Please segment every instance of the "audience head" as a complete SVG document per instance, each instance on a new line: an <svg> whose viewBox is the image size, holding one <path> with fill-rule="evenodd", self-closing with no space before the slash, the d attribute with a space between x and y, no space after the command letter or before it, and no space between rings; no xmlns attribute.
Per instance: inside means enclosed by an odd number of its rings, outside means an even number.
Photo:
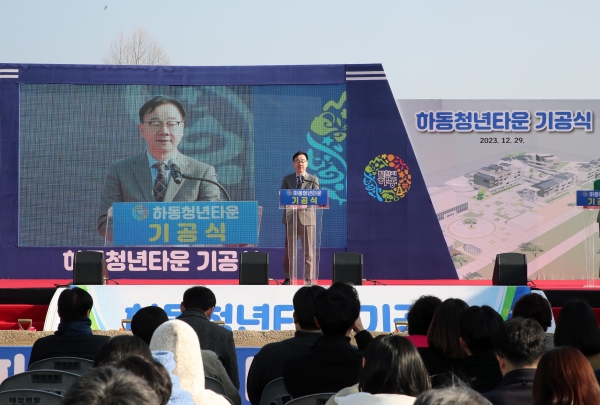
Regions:
<svg viewBox="0 0 600 405"><path fill-rule="evenodd" d="M135 313L131 320L131 331L134 336L138 336L140 338L149 346L150 341L155 330L163 323L168 321L168 317L165 311L161 308L157 306L148 306L141 309Z"/></svg>
<svg viewBox="0 0 600 405"><path fill-rule="evenodd" d="M545 332L552 325L552 312L550 304L544 297L539 294L534 293L530 293L524 295L518 299L514 306L512 313L512 317L518 317L536 320L543 327Z"/></svg>
<svg viewBox="0 0 600 405"><path fill-rule="evenodd" d="M316 285L311 286L306 286L299 289L295 294L293 298L294 318L300 329L308 331L318 331L319 329L315 323L315 303L318 295L324 292L326 288Z"/></svg>
<svg viewBox="0 0 600 405"><path fill-rule="evenodd" d="M419 395L413 405L493 405L488 400L479 393L470 388L463 386L452 386L450 387L434 389L426 391Z"/></svg>
<svg viewBox="0 0 600 405"><path fill-rule="evenodd" d="M461 344L468 354L479 354L492 351L493 347L492 339L497 329L503 322L502 317L492 308L486 305L480 306L472 306L466 309L459 317L459 324Z"/></svg>
<svg viewBox="0 0 600 405"><path fill-rule="evenodd" d="M323 334L327 336L344 336L354 324L360 313L360 302L357 291L352 285L342 282L336 282L327 289L318 295L315 307L315 318Z"/></svg>
<svg viewBox="0 0 600 405"><path fill-rule="evenodd" d="M90 294L86 291L78 287L66 289L60 294L57 305L58 314L62 321L72 321L81 320L89 318L89 312L91 311L93 304L93 300Z"/></svg>
<svg viewBox="0 0 600 405"><path fill-rule="evenodd" d="M543 328L536 320L516 317L509 320L500 325L493 338L493 346L499 358L502 374L515 369L528 368L535 368L545 349L545 333ZM503 368L503 362L508 363Z"/></svg>
<svg viewBox="0 0 600 405"><path fill-rule="evenodd" d="M422 392L431 388L429 377L425 366L417 350L409 340L399 335L377 336L369 345L365 353L364 363L359 382L359 387L361 391L373 394L400 394L415 397Z"/></svg>
<svg viewBox="0 0 600 405"><path fill-rule="evenodd" d="M564 305L560 312L554 336L554 342L556 347L563 346L570 346L579 349L584 355L588 356L600 353L600 331L598 327L598 322L592 309L588 304L582 301L577 300L568 302Z"/></svg>
<svg viewBox="0 0 600 405"><path fill-rule="evenodd" d="M434 315L437 309L441 304L442 302L438 297L427 295L423 295L412 304L407 314L408 328L408 335L427 335L428 330Z"/></svg>
<svg viewBox="0 0 600 405"><path fill-rule="evenodd" d="M98 367L110 362L117 362L127 357L136 355L148 360L152 360L152 354L147 344L140 338L136 336L126 335L120 335L112 338L100 348L94 359L94 367Z"/></svg>
<svg viewBox="0 0 600 405"><path fill-rule="evenodd" d="M216 298L213 292L209 288L201 286L196 286L188 289L184 292L182 306L187 310L191 309L198 310L205 312L215 307L216 305Z"/></svg>
<svg viewBox="0 0 600 405"><path fill-rule="evenodd" d="M181 388L189 392L194 400L196 404L207 403L211 403L217 394L205 389L204 383L205 379L204 371L202 365L202 359L200 343L197 335L193 328L185 322L178 320L171 320L164 323L157 328L151 340L150 348L158 358L169 352L173 353L175 367L172 371L173 374L179 377Z"/></svg>
<svg viewBox="0 0 600 405"><path fill-rule="evenodd" d="M143 379L124 369L117 369L113 367L101 367L91 369L74 382L67 390L62 401L64 405L137 405L141 404L150 405L159 405L160 403L156 394Z"/></svg>
<svg viewBox="0 0 600 405"><path fill-rule="evenodd" d="M559 404L570 405L600 405L600 387L590 364L578 349L571 347L559 347L546 352L539 361L533 384L533 405Z"/></svg>
<svg viewBox="0 0 600 405"><path fill-rule="evenodd" d="M433 318L429 329L427 335L429 347L450 359L457 359L464 358L466 355L460 345L460 339L459 320L460 316L468 307L467 303L460 299L451 298L444 301L438 308Z"/></svg>
<svg viewBox="0 0 600 405"><path fill-rule="evenodd" d="M115 367L119 369L126 369L147 382L150 387L154 390L158 397L161 405L166 405L171 397L172 389L172 384L170 376L167 370L161 364L154 361L151 361L138 356L130 356L115 364Z"/></svg>

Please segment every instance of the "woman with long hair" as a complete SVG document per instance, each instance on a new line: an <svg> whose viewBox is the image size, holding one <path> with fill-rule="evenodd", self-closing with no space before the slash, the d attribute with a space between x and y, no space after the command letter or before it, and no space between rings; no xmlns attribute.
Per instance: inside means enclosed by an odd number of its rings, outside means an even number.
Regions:
<svg viewBox="0 0 600 405"><path fill-rule="evenodd" d="M385 336L379 336L372 341L366 350L361 373L358 385L343 390L327 403L340 405L377 404L404 405L413 403L419 394L431 388L427 371L414 345L407 338L397 335L389 335Z"/></svg>
<svg viewBox="0 0 600 405"><path fill-rule="evenodd" d="M434 386L437 386L436 381L444 379L435 376L445 375L459 369L466 355L460 344L460 336L459 319L461 314L469 307L467 303L460 299L446 299L436 311L428 331L427 336L429 347L418 349L429 374L433 378Z"/></svg>
<svg viewBox="0 0 600 405"><path fill-rule="evenodd" d="M600 380L600 331L596 317L591 307L585 302L577 300L573 300L565 304L561 310L558 320L554 336L554 345L557 347L564 346L568 346L576 348L585 356L594 371L596 378Z"/></svg>
<svg viewBox="0 0 600 405"><path fill-rule="evenodd" d="M600 389L590 364L578 349L571 347L559 347L545 353L538 364L533 384L533 405L600 405Z"/></svg>

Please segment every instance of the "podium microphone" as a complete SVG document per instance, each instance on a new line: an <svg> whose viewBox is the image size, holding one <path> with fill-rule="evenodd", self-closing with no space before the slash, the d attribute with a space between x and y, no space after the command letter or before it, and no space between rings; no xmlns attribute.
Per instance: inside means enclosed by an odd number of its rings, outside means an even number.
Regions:
<svg viewBox="0 0 600 405"><path fill-rule="evenodd" d="M182 180L182 176L181 171L179 167L176 163L171 163L170 168L170 172L173 179L176 184L181 184Z"/></svg>
<svg viewBox="0 0 600 405"><path fill-rule="evenodd" d="M204 178L200 178L189 176L185 174L182 174L180 169L178 165L173 162L170 166L171 175L176 184L180 184L183 178L184 179L202 181L210 183L216 185L223 193L227 199L227 201L231 201L231 200L227 192L223 186L217 182L209 179Z"/></svg>

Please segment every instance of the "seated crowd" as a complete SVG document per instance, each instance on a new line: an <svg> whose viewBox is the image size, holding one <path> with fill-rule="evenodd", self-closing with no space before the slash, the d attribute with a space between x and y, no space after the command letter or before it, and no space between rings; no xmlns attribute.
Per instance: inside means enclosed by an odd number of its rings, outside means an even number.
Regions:
<svg viewBox="0 0 600 405"><path fill-rule="evenodd" d="M583 301L571 301L562 308L553 337L545 334L552 321L551 307L543 296L533 293L522 296L515 305L511 318L506 321L490 306L470 306L462 300L451 298L444 301L432 296L422 296L408 310L408 337L396 333L374 337L362 326L358 293L352 285L339 282L327 288L313 285L299 288L293 298L295 334L289 339L265 345L255 356L248 372L246 387L248 399L254 405L259 405L266 387L273 381L282 384L289 395L285 400L316 394L326 394L327 405L390 404L439 405L446 404L540 404L600 405L600 328L591 307ZM180 317L170 321L164 310L155 306L142 308L131 319L132 334L110 338L92 335L89 316L93 303L92 298L85 290L78 288L65 290L58 299L59 328L54 335L39 339L33 346L30 364L50 357L71 356L93 360L94 366L69 387L62 400L65 405L144 404L241 404L239 376L232 332L209 321L217 301L215 295L207 287L192 287L184 293ZM212 378L223 385L224 395L209 390L204 383ZM350 336L354 337L357 346L352 345Z"/></svg>

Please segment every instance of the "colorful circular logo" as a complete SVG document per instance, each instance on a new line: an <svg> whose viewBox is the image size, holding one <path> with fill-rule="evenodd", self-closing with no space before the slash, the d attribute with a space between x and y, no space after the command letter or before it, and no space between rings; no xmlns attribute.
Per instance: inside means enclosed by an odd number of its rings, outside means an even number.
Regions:
<svg viewBox="0 0 600 405"><path fill-rule="evenodd" d="M391 154L383 154L372 159L366 167L364 173L364 184L367 192L374 198L381 202L393 202L405 197L410 188L412 180L408 165L399 157Z"/></svg>
<svg viewBox="0 0 600 405"><path fill-rule="evenodd" d="M288 189L286 192L287 195L290 196L292 195L292 191Z"/></svg>
<svg viewBox="0 0 600 405"><path fill-rule="evenodd" d="M142 221L149 217L149 212L148 208L144 205L143 204L139 204L139 205L134 206L132 210L132 214L133 218Z"/></svg>

